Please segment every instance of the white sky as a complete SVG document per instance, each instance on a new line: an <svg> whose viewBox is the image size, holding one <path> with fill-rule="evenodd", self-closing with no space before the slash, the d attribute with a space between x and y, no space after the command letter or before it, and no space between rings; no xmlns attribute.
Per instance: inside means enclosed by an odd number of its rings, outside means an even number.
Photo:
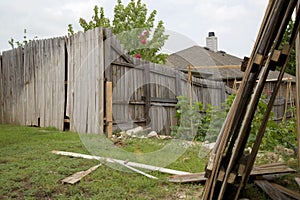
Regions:
<svg viewBox="0 0 300 200"><path fill-rule="evenodd" d="M166 28L170 36L170 41L166 43L165 51L172 53L195 44L205 47L205 39L209 31L214 31L218 39L219 49L236 56L241 57L250 55L259 28L268 2L267 0L142 0L142 3L146 3L148 8L149 14L153 9L157 10L156 20L163 20ZM60 36L67 34L67 25L71 23L76 31L81 29L78 24L78 19L82 17L89 20L93 13L93 9L94 5L103 6L105 10L105 15L112 19L114 6L118 0L53 0L49 1L41 0L0 0L0 22L1 26L0 37L0 52L11 48L7 41L12 37L16 40L22 41L24 28L27 28L27 35L29 39L38 36L38 38L48 38ZM123 4L127 5L130 0L122 0Z"/></svg>

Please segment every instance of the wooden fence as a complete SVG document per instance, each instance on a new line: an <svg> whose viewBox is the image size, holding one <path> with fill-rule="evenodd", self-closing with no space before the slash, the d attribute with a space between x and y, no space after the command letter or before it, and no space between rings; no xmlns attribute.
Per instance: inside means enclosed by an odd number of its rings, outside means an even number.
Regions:
<svg viewBox="0 0 300 200"><path fill-rule="evenodd" d="M70 37L64 37L33 41L21 48L3 52L0 58L0 123L41 126L42 127L53 126L63 131L68 125L71 131L94 133L100 133L107 127L107 112L105 82L112 82L113 89L112 93L113 105L112 109L114 130L119 129L125 130L140 125L162 133L169 134L172 126L177 122L174 117L176 110L177 96L184 95L190 95L187 75L168 67L158 65L128 56L116 38L107 29L98 28L82 33L77 33ZM227 96L225 84L218 82L193 78L192 85L192 95L194 100L219 106L224 102Z"/></svg>
<svg viewBox="0 0 300 200"><path fill-rule="evenodd" d="M175 118L177 99L178 96L190 96L190 88L187 75L171 68L140 60L126 55L122 49L122 47L113 35L106 45L105 52L110 52L110 55L107 55L110 59L109 69L106 74L106 78L112 82L113 88L113 108L114 130L118 129L125 130L140 125L146 127L151 127L152 130L167 134L171 132L171 127L177 123ZM216 106L221 106L227 96L224 83L220 82L198 79L193 77L192 86L192 96L193 100L201 101L204 105L209 104Z"/></svg>
<svg viewBox="0 0 300 200"><path fill-rule="evenodd" d="M65 42L64 38L53 38L55 39L41 40L31 42L24 47L24 49L20 48L14 49L9 51L3 52L1 59L1 70L0 75L1 97L0 101L1 109L0 123L5 123L25 125L45 126L54 126L60 129L63 129L64 119L64 106L65 92L64 88L65 72L65 56L64 52L65 48Z"/></svg>

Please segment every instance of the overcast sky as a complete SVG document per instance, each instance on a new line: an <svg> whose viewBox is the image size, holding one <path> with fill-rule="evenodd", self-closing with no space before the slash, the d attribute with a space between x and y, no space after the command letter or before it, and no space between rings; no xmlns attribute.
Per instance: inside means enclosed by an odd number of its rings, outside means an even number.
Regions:
<svg viewBox="0 0 300 200"><path fill-rule="evenodd" d="M163 20L169 35L171 35L170 40L166 45L165 50L169 53L173 53L183 48L196 44L201 46L205 46L205 38L211 30L218 36L219 49L238 57L249 56L255 41L258 30L268 2L268 0L142 0L142 2L147 4L149 11L156 9L157 13L156 19ZM114 6L118 0L53 0L49 1L43 0L0 0L0 22L1 26L0 39L0 52L11 48L7 41L12 37L16 40L22 40L24 27L26 28L29 40L35 36L41 39L67 35L67 25L71 23L76 31L81 30L78 24L78 20L81 16L86 19L90 19L93 13L93 9L94 5L103 6L105 10L105 15L112 19ZM127 4L130 0L123 0L123 4Z"/></svg>

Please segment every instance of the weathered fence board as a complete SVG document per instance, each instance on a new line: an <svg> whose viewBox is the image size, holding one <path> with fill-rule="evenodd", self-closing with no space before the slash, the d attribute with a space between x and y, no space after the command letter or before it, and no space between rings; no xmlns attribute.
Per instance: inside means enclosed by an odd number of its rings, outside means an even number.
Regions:
<svg viewBox="0 0 300 200"><path fill-rule="evenodd" d="M103 40L103 35L102 28L95 28L97 29L90 30L84 33L80 32L70 37L67 42L68 62L68 76L67 97L66 114L70 119L70 128L72 131L93 133L99 133L103 131L104 81L104 63Z"/></svg>

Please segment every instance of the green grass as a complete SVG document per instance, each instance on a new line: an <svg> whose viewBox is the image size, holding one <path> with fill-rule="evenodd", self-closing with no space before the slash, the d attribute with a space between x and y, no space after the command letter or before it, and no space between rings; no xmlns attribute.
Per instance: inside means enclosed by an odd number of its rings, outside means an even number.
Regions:
<svg viewBox="0 0 300 200"><path fill-rule="evenodd" d="M56 155L51 153L52 150L58 150L89 154L82 143L78 134L69 132L61 132L51 128L43 128L27 127L7 125L0 125L0 199L175 199L181 196L190 199L198 199L204 186L197 184L173 184L166 181L168 175L157 172L151 172L152 175L159 177L159 180L153 180L145 177L139 174L118 171L104 165L84 178L78 183L74 185L62 184L61 180L66 177L71 175L76 172L87 169L97 164L97 161L78 158L72 158ZM190 171L203 171L205 162L193 158L197 157L198 151L196 147L189 149L174 163L170 166L174 169ZM137 148L142 152L150 152L158 149L158 147L164 145L169 141L157 140L151 140L129 139L123 148L127 151L135 152Z"/></svg>
<svg viewBox="0 0 300 200"><path fill-rule="evenodd" d="M53 128L41 128L6 125L0 125L0 200L5 199L170 199L199 199L203 190L203 185L199 184L177 184L169 183L166 178L170 175L157 172L147 172L159 178L158 180L150 179L140 174L123 171L119 171L105 165L100 166L98 169L85 177L78 183L74 185L60 183L62 179L79 171L86 170L93 166L97 165L99 161L55 155L50 152L54 150L68 151L72 152L90 154L83 144L79 134L70 132L60 132ZM198 145L193 145L186 150L175 162L168 164L168 168L192 172L198 172L203 171L206 163L206 158L202 158L204 154L199 157L199 153L203 153L203 149ZM135 155L157 151L171 143L171 140L145 139L137 139L129 138L121 142L118 147L127 152L131 152ZM253 184L248 184L245 191L243 191L242 196L252 199L268 199L268 197ZM290 185L292 190L298 188L293 181L295 174L279 178L277 182L283 185ZM97 145L99 140L93 140L94 136L90 135L87 140L92 145ZM165 151L165 157L171 156L177 149L167 149L171 152ZM102 145L103 151L110 151L109 145L114 146L112 142L106 145ZM123 157L124 153L115 153L111 152L112 158ZM299 169L296 176L300 176Z"/></svg>

